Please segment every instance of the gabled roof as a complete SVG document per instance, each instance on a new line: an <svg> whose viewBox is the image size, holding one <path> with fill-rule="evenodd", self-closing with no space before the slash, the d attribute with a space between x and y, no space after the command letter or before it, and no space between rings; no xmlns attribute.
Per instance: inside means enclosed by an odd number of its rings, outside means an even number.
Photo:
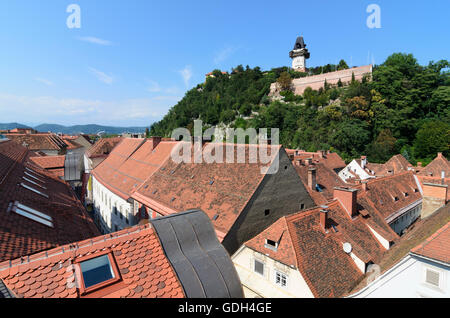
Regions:
<svg viewBox="0 0 450 318"><path fill-rule="evenodd" d="M0 210L2 214L0 221L0 261L24 256L61 245L98 235L98 231L93 222L69 185L52 174L34 164L29 159L32 153L24 147L11 141L2 141L0 145ZM13 204L17 202L30 208L47 215L52 218L53 227L47 226L12 211Z"/></svg>
<svg viewBox="0 0 450 318"><path fill-rule="evenodd" d="M123 139L124 138L118 137L115 137L111 138L101 138L91 147L86 151L86 155L88 158L92 158L105 156L109 155L116 145L120 143Z"/></svg>
<svg viewBox="0 0 450 318"><path fill-rule="evenodd" d="M254 193L264 177L269 165L261 163L258 159L256 163L249 163L249 149L258 150L259 145L227 144L221 144L224 157L228 153L234 153L234 163L226 163L225 157L222 163L206 163L203 159L203 163L194 163L193 157L190 163L177 163L172 160L168 160L152 174L132 196L136 200L150 207L157 206L168 214L196 208L203 210L209 217L218 231L226 234L234 223ZM281 145L267 146L270 151L269 160L270 164L279 153ZM245 163L237 163L236 155L245 150ZM206 143L205 148L215 144ZM182 147L182 141L177 146Z"/></svg>
<svg viewBox="0 0 450 318"><path fill-rule="evenodd" d="M124 199L128 199L145 181L148 178L169 158L172 150L178 142L172 141L162 141L158 144L154 143L152 139L124 138L122 142L116 146L109 156L91 172L96 179L113 192Z"/></svg>
<svg viewBox="0 0 450 318"><path fill-rule="evenodd" d="M215 236L211 223L202 211L190 211L173 216L152 220L152 224L140 225L117 232L64 246L31 256L28 260L24 261L20 259L0 264L0 278L16 297L35 298L78 298L82 297L133 298L227 297L243 297L240 281L228 255ZM104 254L109 252L116 267L118 280L89 293L83 293L82 275L78 263Z"/></svg>
<svg viewBox="0 0 450 318"><path fill-rule="evenodd" d="M301 160L303 164L306 159L312 158L312 163L320 163L324 164L327 168L335 171L335 172L346 167L346 163L337 153L328 151L322 151L320 150L316 152L307 152L303 150L286 149L286 151L293 161Z"/></svg>
<svg viewBox="0 0 450 318"><path fill-rule="evenodd" d="M445 173L445 177L450 177L450 162L441 154L443 153L438 153L437 157L425 167L421 169L418 173L418 175L426 176L441 177L441 174L443 170Z"/></svg>
<svg viewBox="0 0 450 318"><path fill-rule="evenodd" d="M363 274L355 264L350 255L346 254L343 249L343 244L349 242L352 246L352 253L364 262L378 262L386 250L370 231L368 225L371 215L365 216L359 215L352 220L338 201L334 200L328 203L328 211L327 232L324 231L320 223L320 207L299 212L282 218L244 245L289 266L293 266L299 270L315 297L339 297L351 290L362 278ZM276 250L265 246L266 238L278 242L278 246Z"/></svg>
<svg viewBox="0 0 450 318"><path fill-rule="evenodd" d="M361 190L361 194L359 196L359 200L364 200L363 202L370 202L370 205L366 204L365 208L369 209L374 208L389 222L390 222L395 213L422 199L418 184L415 179L412 171L408 171L390 176L372 179L367 182L367 191L363 191L361 185L357 186Z"/></svg>
<svg viewBox="0 0 450 318"><path fill-rule="evenodd" d="M30 150L36 151L39 150L57 150L59 151L66 148L67 144L57 135L52 133L37 133L35 134L6 134L5 136L9 139L21 145L26 146Z"/></svg>

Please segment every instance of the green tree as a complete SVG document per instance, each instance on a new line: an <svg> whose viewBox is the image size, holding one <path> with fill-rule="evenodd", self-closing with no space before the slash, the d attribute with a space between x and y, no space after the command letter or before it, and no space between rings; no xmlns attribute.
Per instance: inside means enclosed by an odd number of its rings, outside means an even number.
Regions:
<svg viewBox="0 0 450 318"><path fill-rule="evenodd" d="M286 91L291 89L291 85L292 81L291 77L288 72L282 72L280 75L280 76L277 81L282 91Z"/></svg>
<svg viewBox="0 0 450 318"><path fill-rule="evenodd" d="M418 131L414 142L415 156L418 158L434 158L438 152L442 152L445 156L449 156L450 142L450 125L448 122L444 122L437 120L432 120L424 123Z"/></svg>

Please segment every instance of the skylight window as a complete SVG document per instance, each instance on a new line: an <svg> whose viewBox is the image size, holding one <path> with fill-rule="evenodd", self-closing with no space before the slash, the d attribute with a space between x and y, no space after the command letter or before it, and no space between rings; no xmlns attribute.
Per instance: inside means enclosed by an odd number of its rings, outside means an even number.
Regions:
<svg viewBox="0 0 450 318"><path fill-rule="evenodd" d="M45 189L47 188L30 179L26 177L22 177L22 179L41 188L44 189Z"/></svg>
<svg viewBox="0 0 450 318"><path fill-rule="evenodd" d="M33 188L32 187L27 185L23 183L20 183L21 186L25 188L38 194L47 198L49 198L49 196L48 195L43 193L40 191Z"/></svg>
<svg viewBox="0 0 450 318"><path fill-rule="evenodd" d="M87 292L96 289L105 285L116 281L119 279L119 275L113 261L111 254L107 254L82 261L79 263L81 271L83 282L84 292Z"/></svg>
<svg viewBox="0 0 450 318"><path fill-rule="evenodd" d="M29 207L18 202L15 202L11 210L17 214L32 220L36 222L40 223L49 227L53 227L53 219L49 216L43 213Z"/></svg>
<svg viewBox="0 0 450 318"><path fill-rule="evenodd" d="M26 171L25 170L24 174L42 183L46 183L44 181L35 176L31 174Z"/></svg>

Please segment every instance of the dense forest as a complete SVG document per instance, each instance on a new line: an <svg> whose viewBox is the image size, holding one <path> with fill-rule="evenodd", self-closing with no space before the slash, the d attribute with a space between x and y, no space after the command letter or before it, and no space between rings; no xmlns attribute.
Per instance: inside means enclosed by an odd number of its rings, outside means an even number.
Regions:
<svg viewBox="0 0 450 318"><path fill-rule="evenodd" d="M297 148L313 151L321 149L329 149L337 152L346 160L365 154L371 162L384 162L394 154L401 153L414 165L418 160L426 163L433 159L437 152L443 152L445 156L450 156L450 92L449 61L430 62L427 66L420 66L412 54L395 53L388 57L383 64L374 66L372 78L366 78L361 82L353 80L350 84L345 86L340 83L334 87L326 83L318 92L307 88L302 96L296 96L290 90L290 81L294 78L349 68L343 59L338 65L328 65L310 69L309 74L296 72L286 67L278 68L264 72L258 67L252 68L240 66L234 68L230 74L224 74L217 70L205 82L190 90L180 102L171 108L167 115L160 121L151 126L149 134L169 136L174 128L185 127L192 129L194 120L199 119L209 126L214 126L219 124L234 128L263 127L280 129L280 142L287 148ZM277 81L282 88L282 98L273 100L268 96L270 84Z"/></svg>

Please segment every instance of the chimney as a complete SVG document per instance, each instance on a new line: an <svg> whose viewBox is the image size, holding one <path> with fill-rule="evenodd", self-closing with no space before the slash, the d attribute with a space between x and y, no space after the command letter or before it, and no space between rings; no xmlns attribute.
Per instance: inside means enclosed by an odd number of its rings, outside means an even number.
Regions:
<svg viewBox="0 0 450 318"><path fill-rule="evenodd" d="M324 231L327 231L327 227L328 213L328 206L321 206L320 215L320 222L321 226Z"/></svg>
<svg viewBox="0 0 450 318"><path fill-rule="evenodd" d="M322 150L318 150L317 153L319 157L319 158L323 158L324 156L324 151Z"/></svg>
<svg viewBox="0 0 450 318"><path fill-rule="evenodd" d="M358 190L345 187L335 187L334 190L334 199L337 199L348 213L349 217L354 218L357 214L357 191Z"/></svg>
<svg viewBox="0 0 450 318"><path fill-rule="evenodd" d="M302 161L301 159L296 159L295 162L296 165L299 166L301 165Z"/></svg>
<svg viewBox="0 0 450 318"><path fill-rule="evenodd" d="M308 166L312 164L312 158L309 158L305 159L305 165Z"/></svg>
<svg viewBox="0 0 450 318"><path fill-rule="evenodd" d="M442 158L443 156L442 157L442 152L438 152L437 154L437 158Z"/></svg>
<svg viewBox="0 0 450 318"><path fill-rule="evenodd" d="M313 167L308 169L308 186L311 190L315 190L316 186L316 168Z"/></svg>
<svg viewBox="0 0 450 318"><path fill-rule="evenodd" d="M387 173L389 175L393 175L393 170L388 170Z"/></svg>
<svg viewBox="0 0 450 318"><path fill-rule="evenodd" d="M161 141L162 137L157 136L153 136L149 139L152 141L152 150L154 150L158 145Z"/></svg>
<svg viewBox="0 0 450 318"><path fill-rule="evenodd" d="M332 152L329 150L327 150L326 153L329 154Z"/></svg>
<svg viewBox="0 0 450 318"><path fill-rule="evenodd" d="M364 169L367 162L367 157L365 156L361 156L361 167Z"/></svg>
<svg viewBox="0 0 450 318"><path fill-rule="evenodd" d="M367 191L368 187L367 189L367 185L368 181L364 181L360 184L362 184L362 189L364 192Z"/></svg>
<svg viewBox="0 0 450 318"><path fill-rule="evenodd" d="M417 167L422 167L422 162L417 162Z"/></svg>

